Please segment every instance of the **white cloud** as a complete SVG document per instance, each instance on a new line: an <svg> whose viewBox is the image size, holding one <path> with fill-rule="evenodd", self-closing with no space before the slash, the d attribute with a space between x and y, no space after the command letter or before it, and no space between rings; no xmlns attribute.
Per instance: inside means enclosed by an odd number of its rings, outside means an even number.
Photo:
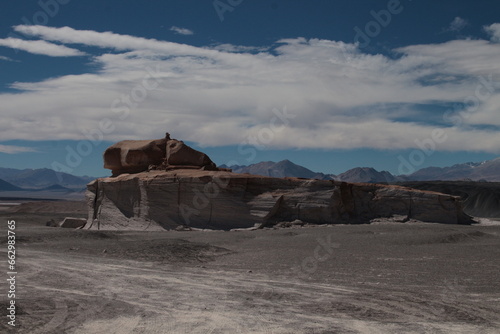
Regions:
<svg viewBox="0 0 500 334"><path fill-rule="evenodd" d="M4 56L0 56L0 60L9 61L14 61L14 60L8 57Z"/></svg>
<svg viewBox="0 0 500 334"><path fill-rule="evenodd" d="M468 25L468 21L460 17L455 17L453 21L450 24L445 30L446 31L458 32L460 31Z"/></svg>
<svg viewBox="0 0 500 334"><path fill-rule="evenodd" d="M17 110L4 116L0 128L0 140L23 139L39 140L70 139L85 139L93 134L97 139L101 121L108 120L113 124L103 137L107 140L138 139L162 137L167 130L176 138L196 142L203 146L239 144L253 137L265 147L284 148L416 148L415 139L423 140L430 137L435 128L446 130L448 139L438 147L445 150L477 150L499 152L500 131L490 130L491 126L500 126L495 105L499 99L500 86L458 127L443 120L444 106L459 103L476 94L481 78L492 74L495 81L500 81L500 45L483 40L458 40L439 44L413 45L395 50L402 57L394 58L363 53L356 45L327 40L298 38L282 40L276 45L258 53L227 44L217 50L106 32L84 31L67 28L16 26L17 31L60 43L89 45L113 49L118 52L104 53L93 58L100 70L96 73L57 77L38 82L18 82L11 85L22 92L0 94L0 104L4 110ZM285 107L294 117L279 119L273 111Z"/></svg>
<svg viewBox="0 0 500 334"><path fill-rule="evenodd" d="M245 46L229 44L225 43L226 44L220 44L213 46L212 45L212 49L226 52L250 52L248 53L261 52L268 51L270 47L263 47Z"/></svg>
<svg viewBox="0 0 500 334"><path fill-rule="evenodd" d="M407 55L398 63L403 66L414 71L414 74L420 73L422 74L442 73L471 76L485 75L491 73L499 73L500 69L499 54L500 46L484 40L456 40L440 44L416 45L400 48L396 50ZM419 71L415 70L419 67Z"/></svg>
<svg viewBox="0 0 500 334"><path fill-rule="evenodd" d="M37 25L19 25L14 27L15 31L28 35L39 37L45 40L56 41L69 44L80 44L105 48L112 48L119 51L132 50L150 50L167 56L188 54L200 56L216 56L218 52L214 50L208 50L184 44L181 44L127 35L123 35L110 32L99 32L88 30L78 30L68 27L56 28Z"/></svg>
<svg viewBox="0 0 500 334"><path fill-rule="evenodd" d="M31 40L25 40L14 38L7 38L3 39L0 39L0 46L7 47L24 51L34 54L44 55L54 57L81 56L86 54L76 49L69 48L65 46L51 43L44 41L39 40L35 41Z"/></svg>
<svg viewBox="0 0 500 334"><path fill-rule="evenodd" d="M176 34L185 35L193 35L194 33L194 32L186 28L182 28L174 26L173 25L170 29L170 31L174 31Z"/></svg>
<svg viewBox="0 0 500 334"><path fill-rule="evenodd" d="M32 148L19 146L7 145L1 145L0 143L0 153L14 154L18 153L35 152L36 152L36 150Z"/></svg>
<svg viewBox="0 0 500 334"><path fill-rule="evenodd" d="M487 33L491 35L491 41L498 43L500 43L500 23L494 23L489 26L485 26L484 28Z"/></svg>

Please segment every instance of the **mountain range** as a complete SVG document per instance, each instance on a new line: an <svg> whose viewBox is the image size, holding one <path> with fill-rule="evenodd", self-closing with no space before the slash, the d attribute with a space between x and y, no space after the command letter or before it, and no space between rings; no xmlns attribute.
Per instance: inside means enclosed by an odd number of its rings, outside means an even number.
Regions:
<svg viewBox="0 0 500 334"><path fill-rule="evenodd" d="M294 177L351 182L378 183L392 183L414 181L479 181L500 182L500 157L492 160L476 163L472 162L454 165L450 167L430 167L421 169L409 175L394 175L387 171L378 171L370 167L356 167L338 175L315 172L287 160L276 162L268 161L249 165L219 166L231 169L236 173L246 173L274 177ZM0 167L0 191L24 191L81 192L86 188L86 184L95 179L95 177L85 176L77 176L45 168L39 169L16 169Z"/></svg>
<svg viewBox="0 0 500 334"><path fill-rule="evenodd" d="M45 168L41 169L26 169L0 168L0 191L24 191L22 190L39 191L43 190L52 191L59 191L63 190L74 191L80 191L85 189L87 183L88 183L96 177L84 176L82 177L60 172Z"/></svg>
<svg viewBox="0 0 500 334"><path fill-rule="evenodd" d="M267 161L254 164L247 166L238 165L221 167L231 168L235 173L247 173L266 176L279 177L292 177L313 178L327 180L335 180L349 182L380 183L392 183L410 181L481 181L500 182L500 158L495 159L478 163L471 162L462 164L457 164L450 167L430 167L421 169L409 175L394 175L387 171L378 171L370 167L357 167L337 175L314 172L304 167L287 160L276 162Z"/></svg>
<svg viewBox="0 0 500 334"><path fill-rule="evenodd" d="M496 182L500 181L500 157L492 160L476 163L471 162L462 164L457 164L450 167L431 167L420 169L409 176L412 181L417 181L440 180L444 181L459 180L486 181Z"/></svg>

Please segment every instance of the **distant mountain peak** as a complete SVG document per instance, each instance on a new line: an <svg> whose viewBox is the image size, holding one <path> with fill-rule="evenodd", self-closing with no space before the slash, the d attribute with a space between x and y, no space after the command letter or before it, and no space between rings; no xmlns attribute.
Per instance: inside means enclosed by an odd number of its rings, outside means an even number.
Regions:
<svg viewBox="0 0 500 334"><path fill-rule="evenodd" d="M336 176L334 179L340 181L348 182L371 183L390 183L395 182L400 180L396 177L390 173L386 171L379 172L372 167L356 167Z"/></svg>
<svg viewBox="0 0 500 334"><path fill-rule="evenodd" d="M287 159L277 162L269 161L261 162L247 166L231 166L231 167L235 173L245 173L273 177L296 177L318 179L332 179L327 175L320 173L314 172L302 166L298 165Z"/></svg>

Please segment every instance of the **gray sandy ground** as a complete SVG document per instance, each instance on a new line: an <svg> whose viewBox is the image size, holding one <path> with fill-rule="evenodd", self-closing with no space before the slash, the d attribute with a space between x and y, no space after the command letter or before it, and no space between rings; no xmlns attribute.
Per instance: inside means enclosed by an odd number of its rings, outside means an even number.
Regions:
<svg viewBox="0 0 500 334"><path fill-rule="evenodd" d="M500 284L498 278L500 267L500 225L464 226L415 223L382 224L351 226L346 225L230 232L174 232L88 231L45 227L44 223L58 214L40 211L31 213L0 212L2 233L6 236L6 219L16 219L18 278L17 284L18 326L14 331L3 320L0 326L0 332L36 333L357 333L500 333ZM2 310L6 308L6 295L2 293L0 301ZM6 258L6 237L1 239Z"/></svg>

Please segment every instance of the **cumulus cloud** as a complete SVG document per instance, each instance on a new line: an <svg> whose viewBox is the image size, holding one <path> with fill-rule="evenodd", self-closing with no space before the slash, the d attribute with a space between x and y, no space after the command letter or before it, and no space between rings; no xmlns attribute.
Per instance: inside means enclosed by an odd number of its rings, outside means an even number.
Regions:
<svg viewBox="0 0 500 334"><path fill-rule="evenodd" d="M490 34L491 38L491 41L498 43L500 43L500 23L496 23L489 26L485 26L484 28L487 33Z"/></svg>
<svg viewBox="0 0 500 334"><path fill-rule="evenodd" d="M415 139L426 140L436 128L445 131L448 139L438 147L445 150L476 150L500 152L496 143L500 142L498 110L500 70L500 45L483 40L458 40L440 44L412 45L394 50L400 56L392 57L364 53L357 45L330 40L298 38L284 39L258 52L226 44L218 50L113 33L37 26L16 26L18 32L60 43L102 47L104 52L92 58L100 70L93 73L56 77L38 82L16 82L11 86L21 92L0 94L0 103L5 110L16 110L16 113L8 113L0 124L0 140L23 139L39 140L74 139L117 140L162 137L167 130L175 137L209 146L248 143L252 137L264 148L379 148L400 149L416 147ZM468 101L478 93L482 97L473 112L467 113ZM454 122L452 116L461 117L461 123Z"/></svg>
<svg viewBox="0 0 500 334"><path fill-rule="evenodd" d="M28 52L34 54L44 55L54 57L82 56L86 54L78 50L74 49L61 45L50 43L46 41L40 40L32 41L34 40L25 40L14 38L6 38L4 39L0 39L0 46L11 48Z"/></svg>
<svg viewBox="0 0 500 334"><path fill-rule="evenodd" d="M14 154L19 153L32 152L36 152L36 150L32 148L19 146L7 145L1 145L0 143L0 153Z"/></svg>
<svg viewBox="0 0 500 334"><path fill-rule="evenodd" d="M170 31L172 31L177 34L184 35L193 35L194 33L193 31L186 28L182 28L174 26L173 25L170 29Z"/></svg>

